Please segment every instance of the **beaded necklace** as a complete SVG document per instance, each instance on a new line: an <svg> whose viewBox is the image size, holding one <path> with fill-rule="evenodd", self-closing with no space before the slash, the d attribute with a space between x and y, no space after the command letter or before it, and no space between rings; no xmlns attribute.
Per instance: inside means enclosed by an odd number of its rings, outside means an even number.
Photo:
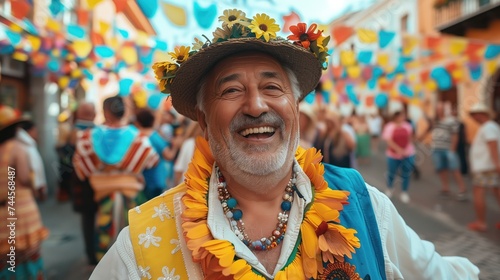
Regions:
<svg viewBox="0 0 500 280"><path fill-rule="evenodd" d="M291 178L285 188L285 192L283 196L283 201L281 204L281 210L278 214L277 220L278 220L276 228L269 237L263 237L258 240L251 240L245 231L245 225L242 219L243 215L242 210L236 208L238 204L236 199L232 197L227 188L227 185L225 179L217 166L215 166L218 178L218 193L225 216L229 219L232 230L243 243L252 250L261 251L271 250L279 245L283 239L286 231L288 216L293 200L296 181L296 176L295 167Z"/></svg>

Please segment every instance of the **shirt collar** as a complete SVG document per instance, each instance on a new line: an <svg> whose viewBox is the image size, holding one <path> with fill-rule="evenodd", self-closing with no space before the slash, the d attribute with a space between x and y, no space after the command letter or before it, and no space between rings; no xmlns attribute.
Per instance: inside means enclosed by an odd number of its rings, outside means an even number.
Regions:
<svg viewBox="0 0 500 280"><path fill-rule="evenodd" d="M304 171L300 168L297 178L296 186L298 191L302 196L302 198L299 197L297 191L294 194L294 198L287 225L287 231L282 243L280 256L276 267L272 275L268 274L264 267L253 253L235 234L231 229L229 221L225 216L218 196L216 168L214 163L209 184L208 199L208 208L207 225L215 239L223 240L227 240L233 244L236 252L237 256L247 261L250 265L269 278L274 278L279 271L283 268L294 249L300 232L300 227L303 219L306 206L311 202L313 193L311 187L311 183ZM294 159L295 165L300 166L298 162Z"/></svg>

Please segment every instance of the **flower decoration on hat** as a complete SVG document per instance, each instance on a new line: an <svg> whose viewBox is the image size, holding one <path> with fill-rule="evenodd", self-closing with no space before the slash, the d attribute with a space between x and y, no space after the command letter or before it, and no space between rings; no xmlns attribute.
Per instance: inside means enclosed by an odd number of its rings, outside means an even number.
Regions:
<svg viewBox="0 0 500 280"><path fill-rule="evenodd" d="M305 23L300 23L295 26L291 26L290 30L293 34L286 39L276 36L281 29L274 19L264 13L257 14L251 19L246 17L246 15L243 11L236 9L228 9L223 12L223 15L219 16L219 20L223 24L212 33L212 40L203 35L206 41L195 38L192 47L186 46L179 46L175 48L173 52L168 53L171 57L171 61L163 62L158 62L153 65L155 76L160 86L160 91L164 93L170 94L171 90L171 86L176 76L178 69L187 61L205 48L234 39L245 38L253 38L268 43L289 43L301 47L315 55L322 68L326 70L328 52L327 46L330 37L324 37L321 30L317 30L317 24L311 24L308 29Z"/></svg>

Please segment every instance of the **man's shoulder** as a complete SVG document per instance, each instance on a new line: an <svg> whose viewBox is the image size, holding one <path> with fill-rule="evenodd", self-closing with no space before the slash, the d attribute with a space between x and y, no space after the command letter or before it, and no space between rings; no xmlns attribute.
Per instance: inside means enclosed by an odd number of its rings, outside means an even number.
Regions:
<svg viewBox="0 0 500 280"><path fill-rule="evenodd" d="M324 164L325 168L325 179L328 183L330 188L340 190L344 190L352 192L361 193L367 193L366 185L362 176L356 169L350 168L345 168L339 167L329 164Z"/></svg>

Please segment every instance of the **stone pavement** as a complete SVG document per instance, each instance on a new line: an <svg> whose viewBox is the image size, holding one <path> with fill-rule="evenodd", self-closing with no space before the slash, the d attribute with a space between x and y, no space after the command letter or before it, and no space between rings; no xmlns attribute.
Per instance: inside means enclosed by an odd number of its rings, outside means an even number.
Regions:
<svg viewBox="0 0 500 280"><path fill-rule="evenodd" d="M481 269L480 280L499 279L500 269L500 231L491 227L485 234L467 231L466 224L475 218L471 201L461 202L451 199L442 199L438 197L439 181L432 169L432 164L427 154L423 152L424 156L420 155L419 164L422 174L420 180L412 180L410 187L411 202L407 204L400 203L397 192L393 202L406 221L421 237L434 243L438 251L443 255L455 255L467 257ZM52 199L41 204L40 206L44 223L52 231L48 240L43 243L42 251L48 280L79 280L88 279L93 268L87 265L84 252L80 228L80 216L73 212L70 203L58 203ZM367 182L383 191L385 184L385 176L386 164L384 155L380 153L372 158L371 163L358 167ZM491 225L500 220L500 206L489 196L488 220ZM452 186L452 190L458 190Z"/></svg>

